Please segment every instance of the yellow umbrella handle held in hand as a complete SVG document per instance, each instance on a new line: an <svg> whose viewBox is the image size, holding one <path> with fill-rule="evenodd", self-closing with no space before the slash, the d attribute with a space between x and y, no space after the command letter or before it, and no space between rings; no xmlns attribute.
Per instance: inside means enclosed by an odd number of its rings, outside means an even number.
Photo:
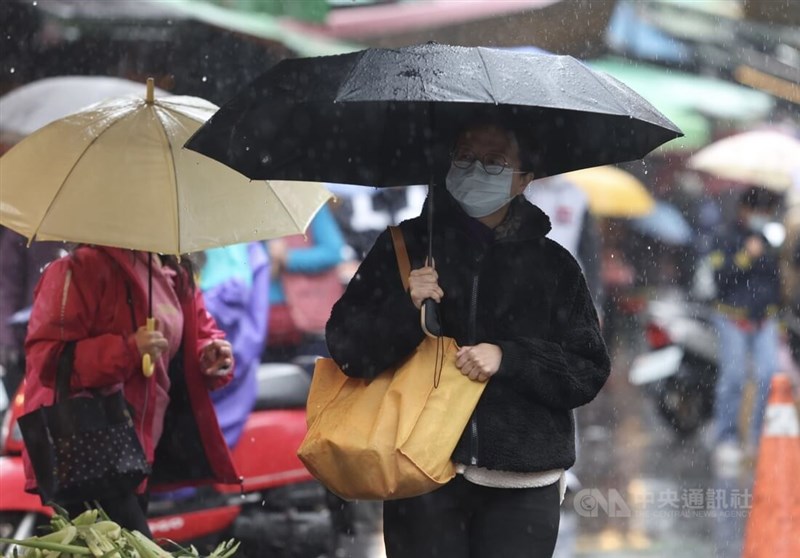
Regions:
<svg viewBox="0 0 800 558"><path fill-rule="evenodd" d="M143 375L148 378L152 376L154 372L155 366L149 353L145 353L142 357L142 367ZM147 331L155 331L155 318L151 317L148 317L146 323Z"/></svg>

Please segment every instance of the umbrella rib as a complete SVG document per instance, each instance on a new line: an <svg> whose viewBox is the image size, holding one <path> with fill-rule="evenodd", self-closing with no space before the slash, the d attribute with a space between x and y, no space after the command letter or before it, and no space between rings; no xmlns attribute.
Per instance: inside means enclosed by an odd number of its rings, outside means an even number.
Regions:
<svg viewBox="0 0 800 558"><path fill-rule="evenodd" d="M479 58L484 69L487 79L489 83L490 87L489 95L490 95L495 105L499 104L494 94L494 87L488 67L483 55L482 51L479 47L477 50Z"/></svg>
<svg viewBox="0 0 800 558"><path fill-rule="evenodd" d="M114 125L119 123L135 114L135 110L131 110L121 118L112 121L101 131L95 136L77 158L50 201L45 211L39 221L30 239L36 239L40 229L50 212L72 174L86 154L91 148L100 138L104 134Z"/></svg>
<svg viewBox="0 0 800 558"><path fill-rule="evenodd" d="M173 198L175 210L173 214L176 220L175 227L177 254L175 255L180 255L182 246L182 240L180 232L180 214L178 200L178 185L177 166L174 159L173 148L169 135L166 133L163 120L159 110L160 108L167 112L171 112L169 108L158 103L154 103L153 108L160 125L157 127L168 148L168 164L171 163L174 187L173 192Z"/></svg>
<svg viewBox="0 0 800 558"><path fill-rule="evenodd" d="M362 59L366 57L366 51L363 51L353 63L349 69L348 68L347 74L341 82L337 89L333 99L333 104L336 104L340 94L343 89L349 82L350 78L354 75L356 68ZM258 100L254 100L255 103Z"/></svg>
<svg viewBox="0 0 800 558"><path fill-rule="evenodd" d="M297 220L293 214L269 181L265 181L273 191L276 194L275 197L283 208L284 208L294 224L301 232L301 234L305 234L307 227L303 228L303 227ZM309 221L310 222L316 215L318 213L322 206L320 206Z"/></svg>
<svg viewBox="0 0 800 558"><path fill-rule="evenodd" d="M635 92L633 89L621 80L608 73L601 70L594 70L579 61L582 64L589 70L589 75L604 89L611 94L611 98L614 99L619 111L624 113L626 115L630 116L630 112L629 107L616 102L615 91L612 91L609 87L596 73L600 73L618 82L626 89ZM640 117L641 121L651 124L657 124L644 119ZM606 111L598 111L597 114L613 114ZM660 114L660 110L654 105L651 106Z"/></svg>

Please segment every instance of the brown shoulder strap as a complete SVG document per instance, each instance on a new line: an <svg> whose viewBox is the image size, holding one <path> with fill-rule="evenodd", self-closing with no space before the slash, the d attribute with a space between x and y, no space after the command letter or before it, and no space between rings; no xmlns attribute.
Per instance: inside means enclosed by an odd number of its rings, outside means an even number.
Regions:
<svg viewBox="0 0 800 558"><path fill-rule="evenodd" d="M391 233L396 257L401 278L404 289L407 291L409 287L408 281L411 269L411 267L402 230L396 226L390 226L389 229Z"/></svg>

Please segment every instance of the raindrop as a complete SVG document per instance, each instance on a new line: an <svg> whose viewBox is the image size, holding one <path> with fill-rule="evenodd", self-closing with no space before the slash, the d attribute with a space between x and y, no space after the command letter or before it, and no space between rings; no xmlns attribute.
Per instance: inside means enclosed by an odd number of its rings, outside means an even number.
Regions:
<svg viewBox="0 0 800 558"><path fill-rule="evenodd" d="M15 68L13 67L11 67L9 71L12 74L16 73L15 72Z"/></svg>
<svg viewBox="0 0 800 558"><path fill-rule="evenodd" d="M35 0L32 3L32 4L35 8L38 4L39 3Z"/></svg>
<svg viewBox="0 0 800 558"><path fill-rule="evenodd" d="M271 158L269 154L265 154L261 159L261 163L264 164L268 164L271 162Z"/></svg>
<svg viewBox="0 0 800 558"><path fill-rule="evenodd" d="M201 80L203 82L207 82L207 76L203 76Z"/></svg>

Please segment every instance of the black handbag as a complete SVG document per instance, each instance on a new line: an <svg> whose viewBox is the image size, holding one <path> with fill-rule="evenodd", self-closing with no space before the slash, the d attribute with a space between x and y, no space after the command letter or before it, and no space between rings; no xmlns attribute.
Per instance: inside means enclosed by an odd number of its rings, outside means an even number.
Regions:
<svg viewBox="0 0 800 558"><path fill-rule="evenodd" d="M75 347L75 342L69 342L64 347L58 361L54 399L52 406L43 406L20 417L19 424L36 479L39 494L43 503L53 502L64 505L130 494L150 473L150 467L135 431L130 410L121 390L109 395L101 395L69 397Z"/></svg>

